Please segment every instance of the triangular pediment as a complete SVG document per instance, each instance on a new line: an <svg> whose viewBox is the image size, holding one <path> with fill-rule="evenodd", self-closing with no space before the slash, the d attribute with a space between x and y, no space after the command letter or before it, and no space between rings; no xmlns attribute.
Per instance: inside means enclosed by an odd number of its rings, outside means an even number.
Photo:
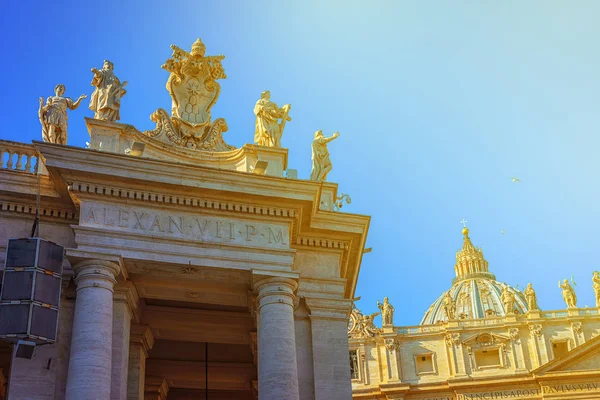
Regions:
<svg viewBox="0 0 600 400"><path fill-rule="evenodd" d="M556 373L570 371L596 371L600 370L600 336L596 336L585 343L575 348L567 353L563 356L543 365L533 372L537 375L551 373Z"/></svg>

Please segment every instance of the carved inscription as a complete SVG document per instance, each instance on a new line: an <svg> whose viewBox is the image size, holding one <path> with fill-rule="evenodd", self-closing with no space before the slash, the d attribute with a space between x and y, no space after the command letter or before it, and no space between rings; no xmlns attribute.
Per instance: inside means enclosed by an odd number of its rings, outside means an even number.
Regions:
<svg viewBox="0 0 600 400"><path fill-rule="evenodd" d="M600 390L600 382L587 382L589 383L565 384L558 384L554 385L542 386L542 391L544 394L563 393L585 392L590 391L595 391Z"/></svg>
<svg viewBox="0 0 600 400"><path fill-rule="evenodd" d="M501 390L488 392L472 393L457 394L457 400L491 400L514 399L526 398L540 394L540 390L535 388L529 389L521 389Z"/></svg>
<svg viewBox="0 0 600 400"><path fill-rule="evenodd" d="M242 221L225 218L193 215L143 209L124 206L119 207L88 203L82 204L80 222L81 226L98 226L114 230L124 231L152 236L160 236L190 239L208 243L221 243L278 248L289 248L289 228L287 224L276 225L278 224L249 221Z"/></svg>

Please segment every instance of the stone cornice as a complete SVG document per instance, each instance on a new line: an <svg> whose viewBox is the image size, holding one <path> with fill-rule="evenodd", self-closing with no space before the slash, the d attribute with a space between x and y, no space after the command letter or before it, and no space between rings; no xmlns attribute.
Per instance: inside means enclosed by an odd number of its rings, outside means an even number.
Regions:
<svg viewBox="0 0 600 400"><path fill-rule="evenodd" d="M131 201L137 201L145 203L157 203L163 205L173 205L183 207L199 208L213 210L252 214L263 216L293 218L297 216L299 210L273 206L204 198L194 196L177 194L174 190L161 192L143 190L139 190L112 185L88 183L74 181L68 183L68 188L71 193L78 193L82 196L92 196L109 197Z"/></svg>
<svg viewBox="0 0 600 400"><path fill-rule="evenodd" d="M63 220L71 222L76 222L79 216L77 212L72 209L49 206L42 204L40 208L40 218L47 219L54 219ZM21 201L8 201L0 199L0 212L4 212L25 215L35 216L36 212L36 205L30 201L25 202Z"/></svg>

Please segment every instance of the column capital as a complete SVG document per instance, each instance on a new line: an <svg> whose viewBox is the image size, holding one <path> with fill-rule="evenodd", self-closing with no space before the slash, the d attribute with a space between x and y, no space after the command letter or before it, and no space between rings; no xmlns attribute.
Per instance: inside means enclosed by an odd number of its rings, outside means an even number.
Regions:
<svg viewBox="0 0 600 400"><path fill-rule="evenodd" d="M120 266L114 262L103 260L85 260L79 262L73 266L75 276L74 280L77 286L77 290L87 287L99 287L113 291L113 288L116 283L116 278L119 274L120 270Z"/></svg>
<svg viewBox="0 0 600 400"><path fill-rule="evenodd" d="M352 301L347 299L316 298L312 297L304 297L306 304L309 309L311 319L319 318L328 319L339 319L347 321L349 317L352 307Z"/></svg>
<svg viewBox="0 0 600 400"><path fill-rule="evenodd" d="M142 324L132 324L130 330L130 343L133 345L138 345L143 347L146 352L152 348L154 344L154 337L151 330L150 326Z"/></svg>
<svg viewBox="0 0 600 400"><path fill-rule="evenodd" d="M263 277L255 281L253 285L254 290L258 292L257 299L258 309L260 310L264 305L275 303L284 303L289 305L294 309L295 293L298 287L297 280L279 276L270 276L268 277Z"/></svg>
<svg viewBox="0 0 600 400"><path fill-rule="evenodd" d="M156 377L150 376L145 379L145 389L146 398L150 397L152 399L162 400L166 400L169 390L169 386L167 381L161 377Z"/></svg>
<svg viewBox="0 0 600 400"><path fill-rule="evenodd" d="M130 313L134 318L136 322L139 320L138 316L136 315L136 311L138 307L139 300L139 296L133 282L129 281L119 282L114 288L114 301L125 302L129 309Z"/></svg>

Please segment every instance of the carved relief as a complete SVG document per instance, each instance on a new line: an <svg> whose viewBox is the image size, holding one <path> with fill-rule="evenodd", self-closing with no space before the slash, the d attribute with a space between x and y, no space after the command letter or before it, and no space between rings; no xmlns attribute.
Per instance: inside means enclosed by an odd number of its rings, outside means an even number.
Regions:
<svg viewBox="0 0 600 400"><path fill-rule="evenodd" d="M349 319L348 332L349 337L354 338L369 338L374 336L380 333L380 329L374 325L373 321L376 316L380 314L379 312L368 315L363 315L358 308L354 307L352 311Z"/></svg>
<svg viewBox="0 0 600 400"><path fill-rule="evenodd" d="M174 45L170 45L173 52L172 57L166 61L162 68L170 72L166 87L172 99L171 117L165 110L160 108L151 115L151 120L156 123L156 129L143 132L147 136L157 138L172 144L190 149L209 151L227 151L235 148L226 144L222 137L222 133L227 131L228 127L224 119L220 118L212 122L210 110L217 100L220 93L220 86L217 80L226 78L221 62L226 57L222 55L216 56L205 56L205 45L198 39L193 43L191 52L186 51Z"/></svg>
<svg viewBox="0 0 600 400"><path fill-rule="evenodd" d="M399 344L397 340L393 338L387 338L384 340L384 344L388 351L394 351L398 350L399 346Z"/></svg>
<svg viewBox="0 0 600 400"><path fill-rule="evenodd" d="M509 336L513 342L519 343L518 342L519 338L519 329L517 328L510 328L509 331Z"/></svg>
<svg viewBox="0 0 600 400"><path fill-rule="evenodd" d="M460 343L460 334L458 333L447 333L445 336L445 341L447 345L447 346L451 347L452 346L458 346Z"/></svg>
<svg viewBox="0 0 600 400"><path fill-rule="evenodd" d="M189 266L185 267L182 267L181 270L181 274L188 275L198 275L199 273L199 272L198 268Z"/></svg>
<svg viewBox="0 0 600 400"><path fill-rule="evenodd" d="M540 324L536 324L532 325L529 325L529 329L531 334L537 336L535 337L540 337L542 334L542 325Z"/></svg>
<svg viewBox="0 0 600 400"><path fill-rule="evenodd" d="M574 321L576 322L572 322L571 325L573 332L577 335L583 334L582 333L582 322L578 321Z"/></svg>

